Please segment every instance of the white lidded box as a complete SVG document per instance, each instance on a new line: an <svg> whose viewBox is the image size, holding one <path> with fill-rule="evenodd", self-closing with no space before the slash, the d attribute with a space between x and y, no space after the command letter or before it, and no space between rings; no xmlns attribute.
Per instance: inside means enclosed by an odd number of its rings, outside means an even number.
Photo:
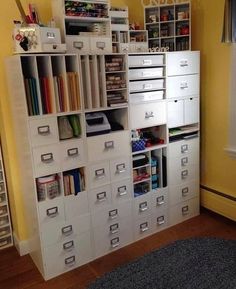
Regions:
<svg viewBox="0 0 236 289"><path fill-rule="evenodd" d="M66 45L61 43L61 36L59 28L49 27L42 27L38 25L32 24L27 25L29 26L21 27L15 27L13 31L14 53L49 53L53 52L58 53L62 53L66 52Z"/></svg>

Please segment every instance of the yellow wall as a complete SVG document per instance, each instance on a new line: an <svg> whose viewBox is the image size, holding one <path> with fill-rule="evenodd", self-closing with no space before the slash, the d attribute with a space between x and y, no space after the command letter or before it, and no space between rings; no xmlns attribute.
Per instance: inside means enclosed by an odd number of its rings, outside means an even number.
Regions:
<svg viewBox="0 0 236 289"><path fill-rule="evenodd" d="M231 159L225 154L224 149L227 145L228 131L228 91L230 56L230 46L225 44L220 44L224 0L192 0L192 13L193 26L192 24L193 43L192 48L201 50L201 97L202 117L201 121L202 135L202 184L228 194L236 196L236 188L234 184L236 177L236 166L235 161ZM2 1L0 13L1 24L0 27L0 35L2 36L0 52L0 129L6 167L14 231L19 240L23 240L27 239L27 229L25 223L23 204L20 188L20 181L17 168L16 157L8 97L7 96L6 79L3 62L5 57L12 54L12 47L11 34L13 26L12 23L13 19L20 19L18 11L14 0ZM113 0L112 5L129 6L130 20L143 24L143 13L141 1ZM43 23L47 23L50 18L51 14L50 0L36 0L32 1L37 5L40 18ZM206 202L206 206L214 205L214 200ZM22 0L22 4L25 5L31 1Z"/></svg>

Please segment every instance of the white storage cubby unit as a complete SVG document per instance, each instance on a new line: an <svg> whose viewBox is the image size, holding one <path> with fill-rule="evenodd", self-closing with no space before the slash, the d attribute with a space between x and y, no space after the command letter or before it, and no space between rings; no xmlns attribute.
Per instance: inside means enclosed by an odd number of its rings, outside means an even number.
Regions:
<svg viewBox="0 0 236 289"><path fill-rule="evenodd" d="M75 0L70 1L68 0L53 0L52 5L53 17L57 25L61 30L62 34L62 38L65 42L67 46L67 51L73 53L87 54L88 53L99 53L103 54L112 52L111 35L111 22L109 14L110 5L108 1L97 1L81 0L83 1Z"/></svg>
<svg viewBox="0 0 236 289"><path fill-rule="evenodd" d="M123 52L127 52L129 47L129 22L128 7L122 7L124 8L118 7L111 7L110 10L109 14L111 19L112 41L112 52L114 53Z"/></svg>
<svg viewBox="0 0 236 289"><path fill-rule="evenodd" d="M189 1L171 4L162 4L154 6L148 6L144 7L144 17L145 27L148 31L148 40L150 48L163 47L168 47L170 51L180 51L187 50L191 49L191 5Z"/></svg>
<svg viewBox="0 0 236 289"><path fill-rule="evenodd" d="M148 34L147 30L129 30L129 53L133 53L137 52L141 53L142 52L147 52L148 50Z"/></svg>
<svg viewBox="0 0 236 289"><path fill-rule="evenodd" d="M184 76L184 83L199 73L199 52L173 52L169 53L92 54L82 55L73 54L57 55L20 55L7 58L7 70L9 89L11 99L16 141L26 210L28 214L31 256L45 279L49 279L140 239L198 214L199 210L198 183L199 179L198 158L199 153L198 140L198 120L195 118L169 126L170 114L176 114L176 119L183 111L171 110L169 104L176 99L185 101L193 97L199 99L199 95L185 95L177 96L171 88L171 82L178 83L178 78ZM191 92L190 86L195 85L195 81L186 83ZM185 111L190 107L186 105Z"/></svg>
<svg viewBox="0 0 236 289"><path fill-rule="evenodd" d="M4 164L2 154L1 147L0 149L0 250L4 249L13 245L12 229L11 224L11 219L9 205L8 199L7 186L5 176Z"/></svg>

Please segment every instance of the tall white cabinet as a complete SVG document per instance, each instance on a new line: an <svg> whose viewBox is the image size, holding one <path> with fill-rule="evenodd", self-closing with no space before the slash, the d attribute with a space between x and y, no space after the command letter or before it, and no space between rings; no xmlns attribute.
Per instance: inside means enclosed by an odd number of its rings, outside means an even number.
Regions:
<svg viewBox="0 0 236 289"><path fill-rule="evenodd" d="M20 55L8 58L6 62L9 90L10 94L22 185L27 215L31 256L45 279L49 279L163 229L199 214L199 52L173 52L167 53L100 54Z"/></svg>

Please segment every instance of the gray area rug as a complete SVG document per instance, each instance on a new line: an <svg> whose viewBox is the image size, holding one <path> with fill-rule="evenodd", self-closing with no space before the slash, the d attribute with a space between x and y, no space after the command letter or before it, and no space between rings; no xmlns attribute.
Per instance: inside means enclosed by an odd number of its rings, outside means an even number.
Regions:
<svg viewBox="0 0 236 289"><path fill-rule="evenodd" d="M180 240L160 249L147 254L140 258L134 261L122 266L98 279L87 288L88 289L147 289L236 289L236 240L227 240L212 238L192 238L194 239Z"/></svg>

